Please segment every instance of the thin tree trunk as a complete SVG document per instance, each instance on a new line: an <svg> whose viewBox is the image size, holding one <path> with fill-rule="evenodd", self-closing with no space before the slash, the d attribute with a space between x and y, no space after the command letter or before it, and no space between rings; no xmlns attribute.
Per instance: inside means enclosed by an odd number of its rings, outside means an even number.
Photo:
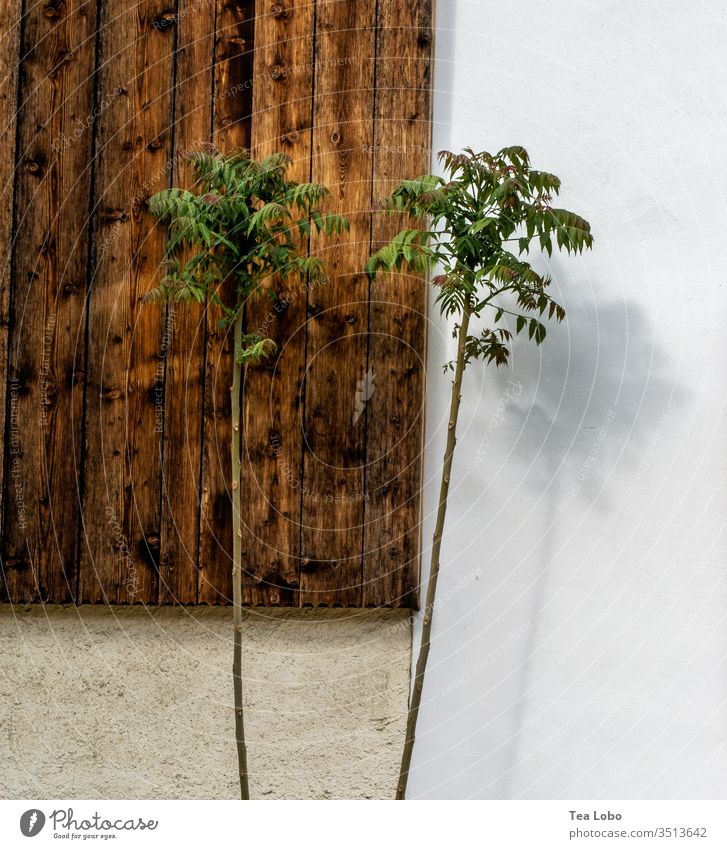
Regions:
<svg viewBox="0 0 727 849"><path fill-rule="evenodd" d="M240 473L241 469L240 452L240 410L242 366L236 360L241 344L242 330L242 313L241 310L234 322L234 354L235 359L233 380L231 391L232 431L231 453L233 517L233 570L232 574L233 592L234 651L233 662L233 677L235 716L235 731L238 759L241 800L249 800L249 790L246 747L244 729L242 673L242 584L241 551L242 538L240 504Z"/></svg>
<svg viewBox="0 0 727 849"><path fill-rule="evenodd" d="M430 646L432 622L437 583L440 566L440 551L447 506L451 470L456 441L456 429L460 405L462 380L465 364L465 348L471 309L465 304L458 336L458 346L454 377L451 394L447 441L443 461L438 510L432 545L426 601L424 610L421 643L416 667L414 685L410 700L407 722L406 737L401 763L396 795L397 800L405 799L408 779L416 733L416 728Z"/></svg>

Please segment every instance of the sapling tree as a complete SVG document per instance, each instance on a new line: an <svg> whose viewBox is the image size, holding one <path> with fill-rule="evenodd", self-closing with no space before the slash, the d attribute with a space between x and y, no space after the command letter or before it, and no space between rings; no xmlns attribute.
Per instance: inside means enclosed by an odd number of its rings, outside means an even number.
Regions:
<svg viewBox="0 0 727 849"><path fill-rule="evenodd" d="M149 212L170 228L166 248L167 271L159 286L149 293L149 299L171 302L190 300L219 308L222 327L232 327L234 342L233 379L231 389L231 471L232 475L234 656L233 669L235 724L241 799L250 799L243 715L242 674L242 536L240 502L240 449L241 393L244 370L276 352L276 341L245 327L245 306L251 297L277 297L273 279L301 278L310 284L325 277L325 264L307 251L311 228L326 234L340 234L349 224L343 216L322 212L319 207L329 193L322 185L292 181L285 176L292 160L285 154L273 154L258 162L243 149L224 154L210 145L192 157L195 179L191 190L176 187L161 191L149 200Z"/></svg>
<svg viewBox="0 0 727 849"><path fill-rule="evenodd" d="M410 700L396 799L405 798L431 638L432 621L440 563L440 556L465 368L475 359L498 366L508 365L514 335L525 332L539 346L546 337L545 319L564 320L565 310L549 293L551 279L523 259L533 245L551 256L554 248L576 253L592 246L591 225L577 214L553 206L553 199L560 191L560 180L552 174L531 169L527 151L516 145L493 154L467 149L459 155L445 150L438 154L447 178L429 174L402 182L384 203L386 209L413 217L413 226L403 230L371 257L367 270L371 278L381 271L400 271L407 267L417 272L439 270L431 281L437 291L436 300L444 317L455 317L456 358L443 367L453 374L446 444L442 464L439 500L435 524L420 648ZM481 320L482 329L470 333L471 319Z"/></svg>

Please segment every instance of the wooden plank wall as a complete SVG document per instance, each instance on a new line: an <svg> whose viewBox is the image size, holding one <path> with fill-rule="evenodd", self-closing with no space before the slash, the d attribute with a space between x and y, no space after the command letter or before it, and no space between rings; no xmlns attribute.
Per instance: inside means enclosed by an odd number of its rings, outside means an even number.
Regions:
<svg viewBox="0 0 727 849"><path fill-rule="evenodd" d="M13 441L16 431L15 406L17 396L13 396L13 386L8 394L7 374L1 371L8 362L8 353L13 242L15 219L15 160L17 125L18 72L21 53L20 38L21 7L13 0L0 0L0 12L6 28L0 39L0 189L3 207L7 213L0 218L0 435L3 450L0 465L0 519L8 513L8 502L13 503L16 497L14 472L16 456ZM17 576L4 567L0 588L0 601L20 599L30 591L17 585Z"/></svg>
<svg viewBox="0 0 727 849"><path fill-rule="evenodd" d="M120 5L104 0L55 0L22 10L19 0L0 0L6 28L0 44L0 185L12 214L1 221L0 359L7 366L0 381L2 572L1 599L18 602L229 603L231 570L230 423L231 339L213 311L194 305L160 308L142 303L160 275L164 234L146 215L146 201L156 190L192 180L186 156L211 141L221 149L248 146L259 156L281 149L293 158L292 177L325 183L331 190L330 208L349 216L352 231L341 238L311 237L310 247L330 262L327 281L311 288L302 281L271 281L276 300L254 299L246 306L248 328L265 332L280 345L275 358L245 375L242 449L245 603L250 605L415 606L417 599L427 289L421 279L404 275L369 283L363 271L369 252L394 233L401 222L371 211L399 180L429 170L433 0L357 2L348 0L142 0Z"/></svg>

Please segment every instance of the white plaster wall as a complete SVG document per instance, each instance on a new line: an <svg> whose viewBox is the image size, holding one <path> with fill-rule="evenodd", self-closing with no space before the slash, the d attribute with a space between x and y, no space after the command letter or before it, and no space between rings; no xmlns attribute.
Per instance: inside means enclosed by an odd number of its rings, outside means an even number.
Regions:
<svg viewBox="0 0 727 849"><path fill-rule="evenodd" d="M550 265L569 315L566 324L553 328L541 350L519 341L510 370L472 368L467 376L440 587L441 594L409 796L432 798L724 798L727 793L727 647L724 519L726 514L727 287L727 155L727 10L722 2L567 0L438 0L434 147L493 149L516 143L526 145L536 166L563 178L561 201L593 222L596 249L582 258L554 257ZM438 366L455 346L438 316L431 313L425 543L430 541L449 387Z"/></svg>

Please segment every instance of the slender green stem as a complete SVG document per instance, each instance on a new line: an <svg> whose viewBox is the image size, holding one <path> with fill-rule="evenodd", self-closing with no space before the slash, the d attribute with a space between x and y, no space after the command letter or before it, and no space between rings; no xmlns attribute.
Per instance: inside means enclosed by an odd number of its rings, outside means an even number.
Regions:
<svg viewBox="0 0 727 849"><path fill-rule="evenodd" d="M458 337L457 357L451 395L447 440L443 461L438 508L432 546L426 600L424 611L421 643L416 666L413 690L411 694L407 721L406 736L396 793L396 800L405 800L408 779L416 733L417 722L430 646L432 622L440 564L440 551L446 512L453 457L456 444L456 429L460 406L462 381L465 365L465 351L471 308L469 303L465 301Z"/></svg>
<svg viewBox="0 0 727 849"><path fill-rule="evenodd" d="M235 731L238 759L241 799L250 800L243 711L242 663L242 584L241 551L242 538L240 504L240 473L241 469L240 448L240 419L242 366L237 362L237 355L241 345L242 335L242 311L239 311L234 323L234 370L231 391L231 409L232 427L231 450L233 516L233 615L234 637L233 676L235 721Z"/></svg>

